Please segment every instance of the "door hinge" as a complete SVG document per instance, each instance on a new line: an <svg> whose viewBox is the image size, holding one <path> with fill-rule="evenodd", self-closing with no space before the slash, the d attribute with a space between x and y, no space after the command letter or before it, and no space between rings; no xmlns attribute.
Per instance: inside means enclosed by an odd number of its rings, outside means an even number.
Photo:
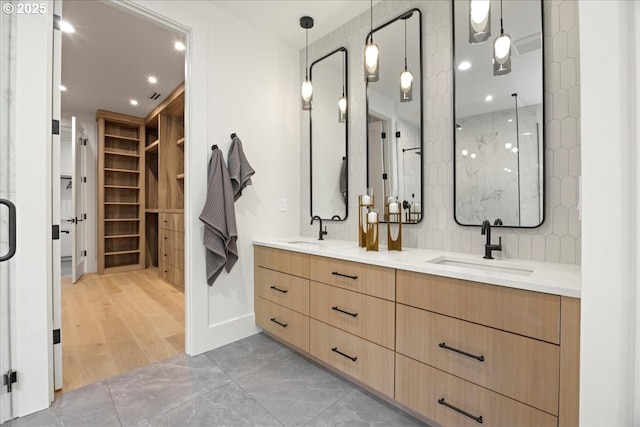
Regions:
<svg viewBox="0 0 640 427"><path fill-rule="evenodd" d="M58 225L53 225L52 228L52 240L59 240L60 236L60 226Z"/></svg>
<svg viewBox="0 0 640 427"><path fill-rule="evenodd" d="M401 137L401 132L399 131L397 131L395 135L397 139L398 138Z"/></svg>
<svg viewBox="0 0 640 427"><path fill-rule="evenodd" d="M87 182L87 178L86 177L82 177L82 182L85 183Z"/></svg>
<svg viewBox="0 0 640 427"><path fill-rule="evenodd" d="M382 132L381 134L381 138L384 139L386 139L386 132Z"/></svg>
<svg viewBox="0 0 640 427"><path fill-rule="evenodd" d="M89 140L85 138L85 139L82 140L82 145L86 146L88 141Z"/></svg>
<svg viewBox="0 0 640 427"><path fill-rule="evenodd" d="M61 30L61 16L59 15L54 14L54 18L53 25L54 30Z"/></svg>
<svg viewBox="0 0 640 427"><path fill-rule="evenodd" d="M59 329L54 329L53 332L53 344L60 344L61 342L61 330Z"/></svg>
<svg viewBox="0 0 640 427"><path fill-rule="evenodd" d="M60 121L54 119L52 122L52 134L55 135L59 135L60 133Z"/></svg>
<svg viewBox="0 0 640 427"><path fill-rule="evenodd" d="M382 175L382 179L385 180L387 180L388 176L387 173L383 173Z"/></svg>
<svg viewBox="0 0 640 427"><path fill-rule="evenodd" d="M87 218L87 216L85 212L83 215L83 219L86 220Z"/></svg>
<svg viewBox="0 0 640 427"><path fill-rule="evenodd" d="M5 374L3 376L3 383L7 388L7 393L11 393L12 391L12 384L17 383L17 373L14 371L10 370Z"/></svg>
<svg viewBox="0 0 640 427"><path fill-rule="evenodd" d="M81 251L83 252L83 256L85 256L86 258L87 254L87 251L85 250Z"/></svg>

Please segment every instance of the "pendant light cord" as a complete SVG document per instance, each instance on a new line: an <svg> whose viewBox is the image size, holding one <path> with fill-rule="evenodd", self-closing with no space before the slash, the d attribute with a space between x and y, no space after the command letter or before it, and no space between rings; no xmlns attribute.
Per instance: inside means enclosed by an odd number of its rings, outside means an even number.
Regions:
<svg viewBox="0 0 640 427"><path fill-rule="evenodd" d="M405 26L404 31L404 59L405 71L407 71L407 30L406 26L407 20L405 17L404 22Z"/></svg>
<svg viewBox="0 0 640 427"><path fill-rule="evenodd" d="M373 31L372 24L373 10L372 1L374 0L371 0L370 5L370 40L372 44L373 42Z"/></svg>
<svg viewBox="0 0 640 427"><path fill-rule="evenodd" d="M308 81L308 28L306 28L306 39L305 54L306 58L305 67L305 80Z"/></svg>
<svg viewBox="0 0 640 427"><path fill-rule="evenodd" d="M501 35L505 34L504 33L503 26L503 1L501 0L500 3L501 11L500 9L501 15L500 21L501 27Z"/></svg>
<svg viewBox="0 0 640 427"><path fill-rule="evenodd" d="M345 95L345 63L346 55L347 54L343 55L342 68L343 86L342 96L344 97Z"/></svg>

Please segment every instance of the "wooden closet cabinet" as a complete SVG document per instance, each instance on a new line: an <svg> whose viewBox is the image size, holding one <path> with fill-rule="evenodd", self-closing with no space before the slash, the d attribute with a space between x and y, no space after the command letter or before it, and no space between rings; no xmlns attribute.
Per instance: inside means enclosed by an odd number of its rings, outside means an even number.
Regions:
<svg viewBox="0 0 640 427"><path fill-rule="evenodd" d="M160 277L179 290L184 291L184 147L185 143L184 132L184 84L182 84L162 103L148 115L144 121L146 126L145 163L146 200L145 221L146 227L147 267L158 267Z"/></svg>
<svg viewBox="0 0 640 427"><path fill-rule="evenodd" d="M144 230L145 226L145 201L143 193L145 186L145 158L143 152L145 137L144 119L103 110L98 110L96 114L98 131L98 274L118 272L145 268ZM77 218L78 222L86 218Z"/></svg>

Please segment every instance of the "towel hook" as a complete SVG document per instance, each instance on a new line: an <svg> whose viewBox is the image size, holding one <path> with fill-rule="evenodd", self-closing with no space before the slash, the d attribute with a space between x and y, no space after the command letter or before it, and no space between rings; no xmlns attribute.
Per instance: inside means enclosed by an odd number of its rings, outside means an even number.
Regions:
<svg viewBox="0 0 640 427"><path fill-rule="evenodd" d="M237 137L237 134L235 133L231 133L231 134L230 138L233 139Z"/></svg>
<svg viewBox="0 0 640 427"><path fill-rule="evenodd" d="M214 150L218 149L218 145L212 145L211 149Z"/></svg>

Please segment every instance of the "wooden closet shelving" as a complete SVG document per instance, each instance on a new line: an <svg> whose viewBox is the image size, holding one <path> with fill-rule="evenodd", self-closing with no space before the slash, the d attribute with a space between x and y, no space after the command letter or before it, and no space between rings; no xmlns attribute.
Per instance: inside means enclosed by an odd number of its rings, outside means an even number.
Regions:
<svg viewBox="0 0 640 427"><path fill-rule="evenodd" d="M99 140L98 169L98 273L119 272L144 268L144 244L141 230L144 229L144 202L141 192L144 188L144 157L141 156L145 135L144 121L140 118L98 109L97 115Z"/></svg>

